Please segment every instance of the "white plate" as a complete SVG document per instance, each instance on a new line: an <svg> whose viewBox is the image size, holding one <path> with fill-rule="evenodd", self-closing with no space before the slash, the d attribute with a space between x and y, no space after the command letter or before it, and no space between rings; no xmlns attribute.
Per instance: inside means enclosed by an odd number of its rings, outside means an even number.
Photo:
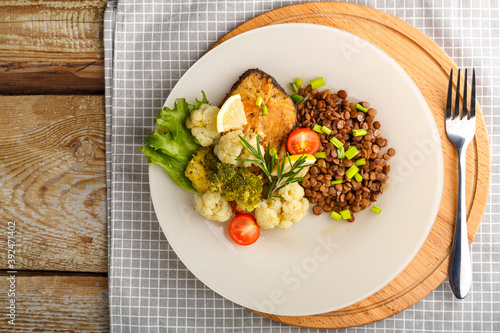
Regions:
<svg viewBox="0 0 500 333"><path fill-rule="evenodd" d="M383 135L398 154L391 160L390 189L380 196L377 205L383 210L379 216L367 209L357 214L355 223L334 220L325 214L318 217L310 213L300 222L287 231L278 229L263 230L257 243L247 247L238 246L227 236L228 223L208 222L194 211L194 196L175 186L161 168L155 165L150 166L150 182L152 198L157 216L168 241L184 264L204 283L222 296L250 309L278 315L312 315L336 310L353 304L375 293L396 277L411 261L423 244L433 224L439 208L443 184L443 157L436 124L423 96L409 76L392 58L370 43L352 34L325 26L309 24L282 24L255 29L232 38L210 51L196 62L177 83L165 104L172 108L175 98L184 97L193 102L203 89L211 103L219 104L232 85L245 70L257 67L273 76L287 89L289 83L300 77L306 82L322 75L332 91L343 89L348 92L350 101L367 100L378 110L377 120L381 122Z"/></svg>

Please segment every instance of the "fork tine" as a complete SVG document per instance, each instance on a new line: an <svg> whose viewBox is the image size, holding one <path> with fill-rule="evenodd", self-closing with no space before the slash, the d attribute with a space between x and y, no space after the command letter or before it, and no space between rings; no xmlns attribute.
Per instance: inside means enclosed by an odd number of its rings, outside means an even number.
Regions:
<svg viewBox="0 0 500 333"><path fill-rule="evenodd" d="M464 91L463 96L462 109L461 118L463 118L468 119L467 104L467 69L465 69L464 80Z"/></svg>
<svg viewBox="0 0 500 333"><path fill-rule="evenodd" d="M452 119L459 119L459 111L460 111L459 107L460 89L460 74L461 70L460 69L458 70L457 81L456 96L455 100L454 113L454 118Z"/></svg>
<svg viewBox="0 0 500 333"><path fill-rule="evenodd" d="M470 114L470 118L476 117L475 116L475 112L476 98L476 94L475 75L475 70L473 67L472 82L471 99Z"/></svg>
<svg viewBox="0 0 500 333"><path fill-rule="evenodd" d="M452 90L453 84L453 68L451 68L450 72L448 90L447 96L446 111L446 120L451 119L452 97L453 88Z"/></svg>

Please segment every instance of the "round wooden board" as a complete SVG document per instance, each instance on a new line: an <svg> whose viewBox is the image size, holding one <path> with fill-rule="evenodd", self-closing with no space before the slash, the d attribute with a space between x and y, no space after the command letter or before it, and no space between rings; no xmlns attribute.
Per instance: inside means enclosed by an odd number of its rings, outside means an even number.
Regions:
<svg viewBox="0 0 500 333"><path fill-rule="evenodd" d="M439 212L429 236L421 249L406 269L389 284L373 295L353 305L337 311L311 316L280 316L263 313L258 314L273 320L295 326L315 328L342 328L363 325L389 317L417 303L443 282L447 274L455 217L457 190L457 154L455 148L447 138L444 119L449 70L457 67L442 49L416 28L395 17L372 8L352 4L333 2L312 2L288 6L271 11L254 18L236 28L221 39L216 45L246 31L271 24L292 23L314 23L338 28L360 36L383 50L399 63L412 78L423 94L434 116L440 133L444 157L444 189ZM487 200L490 174L490 153L486 128L482 114L477 104L476 109L477 132L475 137L468 149L466 190L469 242L473 239L479 227Z"/></svg>

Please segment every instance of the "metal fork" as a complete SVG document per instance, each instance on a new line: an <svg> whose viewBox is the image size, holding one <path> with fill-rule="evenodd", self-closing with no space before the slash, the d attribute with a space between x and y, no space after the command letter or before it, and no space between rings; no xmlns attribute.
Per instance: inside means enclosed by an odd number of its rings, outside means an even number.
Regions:
<svg viewBox="0 0 500 333"><path fill-rule="evenodd" d="M466 172L466 152L468 145L474 137L476 124L475 117L475 72L473 68L470 110L470 114L467 113L467 68L465 71L462 111L460 112L459 104L460 90L460 68L458 71L456 94L455 99L454 111L452 114L453 72L451 68L448 91L446 110L446 130L448 138L456 147L458 154L458 192L456 220L453 242L450 258L449 271L449 279L452 291L457 298L462 299L466 297L470 289L472 281L472 270L467 231L466 216L465 188Z"/></svg>

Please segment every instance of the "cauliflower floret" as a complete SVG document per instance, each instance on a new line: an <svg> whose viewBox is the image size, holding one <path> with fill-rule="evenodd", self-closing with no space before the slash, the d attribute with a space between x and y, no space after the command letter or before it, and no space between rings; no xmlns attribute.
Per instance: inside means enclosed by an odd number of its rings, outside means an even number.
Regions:
<svg viewBox="0 0 500 333"><path fill-rule="evenodd" d="M241 143L239 136L243 136L243 130L233 130L221 136L219 141L214 148L214 152L217 156L221 162L238 166L239 167L249 167L254 163L250 162L237 161L236 158L249 159L254 159L255 157L249 152L245 149ZM247 142L253 147L257 150L257 144L256 135L245 135L244 137ZM264 147L260 144L259 145L263 155L265 152Z"/></svg>
<svg viewBox="0 0 500 333"><path fill-rule="evenodd" d="M220 136L220 134L217 130L217 115L219 111L218 107L208 104L203 104L196 110L192 111L191 115L186 119L186 127L191 130L191 132L201 145L205 147L212 145Z"/></svg>
<svg viewBox="0 0 500 333"><path fill-rule="evenodd" d="M304 188L297 183L293 183L286 186L276 192L277 197L278 196L282 196L285 201L289 202L293 200L301 200L304 196L305 193Z"/></svg>
<svg viewBox="0 0 500 333"><path fill-rule="evenodd" d="M236 158L238 158L243 148L240 142L239 136L244 134L242 130L235 130L227 133L221 136L220 140L214 148L214 152L221 162L229 164L236 165L237 163Z"/></svg>
<svg viewBox="0 0 500 333"><path fill-rule="evenodd" d="M302 199L298 200L293 199L293 200L285 202L282 206L282 219L278 227L282 229L287 229L291 227L293 223L298 223L306 214L309 207L309 201L303 197Z"/></svg>
<svg viewBox="0 0 500 333"><path fill-rule="evenodd" d="M280 216L281 208L281 199L273 200L270 199L266 200L261 200L258 205L258 206L255 210L255 216L256 220L260 227L264 229L271 229L278 225L281 220Z"/></svg>
<svg viewBox="0 0 500 333"><path fill-rule="evenodd" d="M195 196L195 210L209 220L213 220L221 222L225 222L231 218L232 212L231 205L225 200L224 200L219 192L215 192L209 191L200 196Z"/></svg>
<svg viewBox="0 0 500 333"><path fill-rule="evenodd" d="M257 150L257 142L256 137L258 136L254 134L252 135L245 135L245 139L253 148ZM244 159L255 159L255 158L248 150L243 148L239 158ZM251 167L254 163L253 162L241 161L237 161L236 165L241 167L245 167L247 168ZM265 154L265 150L263 146L259 143L260 148L263 156ZM259 138L262 138L262 135L260 135Z"/></svg>
<svg viewBox="0 0 500 333"><path fill-rule="evenodd" d="M282 199L278 198L274 199L261 200L255 211L255 215L258 225L265 229L270 229L276 227L283 229L288 229L295 223L299 222L306 214L309 207L309 203L307 199L304 198L304 189L297 183L293 183L276 192L276 195L282 197Z"/></svg>

